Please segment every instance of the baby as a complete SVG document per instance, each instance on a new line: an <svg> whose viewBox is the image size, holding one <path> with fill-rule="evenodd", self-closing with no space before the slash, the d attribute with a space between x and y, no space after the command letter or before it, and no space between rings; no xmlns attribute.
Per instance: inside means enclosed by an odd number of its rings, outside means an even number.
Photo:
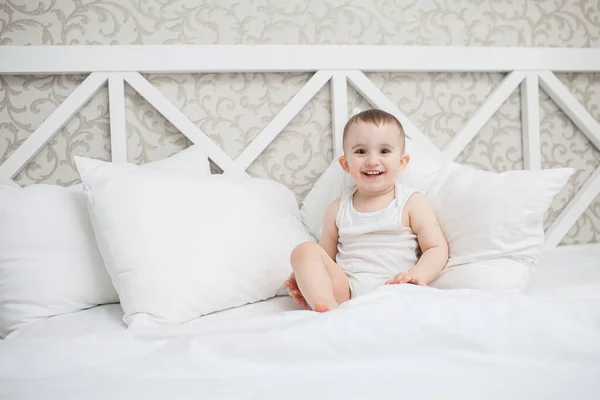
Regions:
<svg viewBox="0 0 600 400"><path fill-rule="evenodd" d="M338 160L344 171L350 175L355 184L329 205L325 215L320 243L304 242L292 250L291 261L293 272L285 283L290 294L299 305L320 312L332 310L351 298L365 293L382 285L407 283L418 285L426 285L437 277L446 265L448 258L448 245L433 211L421 195L414 189L396 182L396 175L404 169L410 160L405 152L405 135L401 124L394 116L384 111L373 109L354 115L346 124L343 134L343 155Z"/></svg>

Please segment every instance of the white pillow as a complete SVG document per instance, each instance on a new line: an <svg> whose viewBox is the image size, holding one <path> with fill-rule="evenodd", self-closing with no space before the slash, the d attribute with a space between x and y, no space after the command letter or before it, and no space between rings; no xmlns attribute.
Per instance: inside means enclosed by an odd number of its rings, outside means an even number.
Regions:
<svg viewBox="0 0 600 400"><path fill-rule="evenodd" d="M407 151L412 157L407 169L398 175L398 182L416 188L429 202L434 210L449 243L450 257L446 269L430 285L439 288L466 288L523 291L527 287L533 267L537 264L544 242L543 217L555 195L560 191L575 170L568 168L534 171L513 171L502 173L480 171L455 163L445 163L442 157L436 163L434 155L415 149L413 143L407 139ZM301 210L303 222L315 238L320 239L322 221L328 204L340 195L343 190L353 184L350 178L340 167L335 159L306 197Z"/></svg>
<svg viewBox="0 0 600 400"><path fill-rule="evenodd" d="M526 289L533 269L543 248L545 239L543 218L554 197L564 186L574 171L571 167L543 170L523 170L498 173L477 170L453 162L442 171L423 182L423 194L435 211L449 244L450 258L445 271L430 285L439 288L470 288L512 290L522 291Z"/></svg>
<svg viewBox="0 0 600 400"><path fill-rule="evenodd" d="M318 179L302 203L301 214L303 222L313 237L320 241L323 220L327 206L342 194L345 189L353 185L351 177L343 171L338 161L340 154L334 157L330 165ZM413 141L407 137L405 141L405 152L411 157L409 163L403 172L397 176L398 181L412 187L419 187L421 182L442 169L447 163L443 158L417 147Z"/></svg>
<svg viewBox="0 0 600 400"><path fill-rule="evenodd" d="M0 336L4 336L26 324L40 319L93 307L99 304L116 303L119 299L107 273L98 249L90 221L82 185L67 187L40 184L21 188L14 183L9 186L4 183L0 185ZM167 159L144 165L144 167L171 171L184 170L202 177L210 174L208 159L197 146L193 146Z"/></svg>
<svg viewBox="0 0 600 400"><path fill-rule="evenodd" d="M0 333L2 337L24 325L39 319L76 311L101 304L118 302L118 297L107 275L94 238L87 211L85 197L81 189L47 185L34 185L21 189L0 186Z"/></svg>
<svg viewBox="0 0 600 400"><path fill-rule="evenodd" d="M291 271L289 256L294 246L311 238L302 225L294 195L284 186L271 180L248 178L243 179L217 175L200 179L194 175L150 170L131 165L117 165L76 156L76 162L88 196L90 213L102 255L120 298L126 324L133 326L161 324L179 324L209 313L273 297Z"/></svg>
<svg viewBox="0 0 600 400"><path fill-rule="evenodd" d="M303 201L300 210L302 220L305 226L312 236L318 241L320 240L322 231L322 225L326 210L329 204L340 196L345 189L353 185L353 182L349 174L345 173L339 164L338 160L339 156L335 156L331 163L328 167L317 180Z"/></svg>

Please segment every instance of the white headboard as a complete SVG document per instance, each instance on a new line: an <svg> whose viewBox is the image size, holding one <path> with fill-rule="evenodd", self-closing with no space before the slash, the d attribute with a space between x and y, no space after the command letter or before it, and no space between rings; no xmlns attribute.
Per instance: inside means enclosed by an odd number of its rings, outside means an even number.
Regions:
<svg viewBox="0 0 600 400"><path fill-rule="evenodd" d="M595 147L600 149L600 124L555 76L553 72L600 72L600 49L384 46L346 46L216 45L212 46L172 45L168 46L0 46L0 75L60 74L90 74L83 82L24 142L0 167L0 179L12 179L85 104L107 83L109 96L111 153L113 162L126 162L125 100L124 83L126 82L192 142L202 146L210 159L225 172L244 172L285 127L327 82L331 81L332 117L334 153L340 149L342 129L348 117L347 100L348 83L373 106L391 112L402 122L409 137L444 157L455 159L517 87L521 84L524 167L528 169L541 169L539 105L539 86L543 88ZM140 73L285 72L302 71L314 73L311 78L234 161L230 157L143 77ZM500 72L508 74L441 151L363 74L374 72ZM600 193L600 166L567 205L547 231L547 243L551 246L557 245L581 215Z"/></svg>

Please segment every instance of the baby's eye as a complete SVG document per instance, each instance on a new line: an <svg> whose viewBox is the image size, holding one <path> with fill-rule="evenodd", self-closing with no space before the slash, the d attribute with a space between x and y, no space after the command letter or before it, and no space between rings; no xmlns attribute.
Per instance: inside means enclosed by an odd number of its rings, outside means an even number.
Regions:
<svg viewBox="0 0 600 400"><path fill-rule="evenodd" d="M357 151L356 149L356 154L366 154L366 151L363 149L358 149Z"/></svg>
<svg viewBox="0 0 600 400"><path fill-rule="evenodd" d="M384 154L388 154L392 151L390 149L384 148L382 150L381 148L381 153Z"/></svg>

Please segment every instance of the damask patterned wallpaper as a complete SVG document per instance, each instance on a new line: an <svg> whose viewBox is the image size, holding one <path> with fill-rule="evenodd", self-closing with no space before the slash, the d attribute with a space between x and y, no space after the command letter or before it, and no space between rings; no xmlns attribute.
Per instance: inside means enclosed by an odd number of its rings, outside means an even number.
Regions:
<svg viewBox="0 0 600 400"><path fill-rule="evenodd" d="M129 2L113 0L5 0L0 3L0 45L95 44L333 44L462 45L600 47L600 3L596 0L518 0L304 1L250 1L138 0ZM149 80L231 156L235 158L310 77L305 73L282 74L184 74L147 76ZM474 73L441 73L431 74L381 73L368 75L439 147L444 145L501 80L502 74ZM329 86L325 86L250 168L251 174L277 179L292 188L300 202L332 158ZM46 183L69 185L79 181L71 157L76 154L109 159L110 151L107 94L103 89L16 178L21 184ZM0 76L0 162L5 159L68 95L85 76ZM572 166L578 171L555 200L545 220L549 224L600 163L600 153L545 94L541 92L542 167ZM520 97L517 89L460 157L460 161L486 170L499 171L522 168L522 147L520 133ZM129 160L140 163L161 159L189 145L186 139L130 88L126 89ZM561 74L557 75L594 116L600 120L600 74ZM600 242L600 199L596 200L565 238L564 243ZM350 88L349 106L367 107L367 103Z"/></svg>

